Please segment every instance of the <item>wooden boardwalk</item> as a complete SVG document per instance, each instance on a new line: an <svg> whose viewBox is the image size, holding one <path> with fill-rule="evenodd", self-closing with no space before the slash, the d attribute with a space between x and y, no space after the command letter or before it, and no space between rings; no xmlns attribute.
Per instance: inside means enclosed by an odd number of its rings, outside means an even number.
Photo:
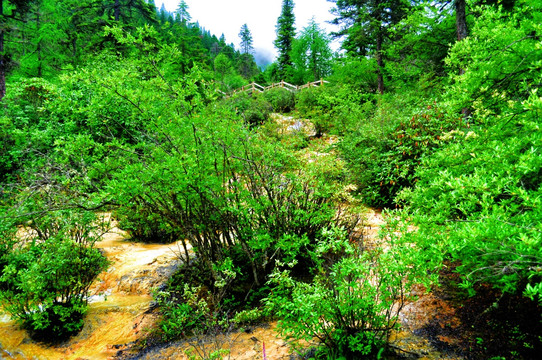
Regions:
<svg viewBox="0 0 542 360"><path fill-rule="evenodd" d="M316 87L323 86L324 84L329 82L322 79L317 81L308 83L300 86L290 84L284 81L278 82L265 87L254 82L237 89L227 94L221 91L224 96L229 97L235 94L240 93L246 92L251 93L257 92L262 93L271 89L278 88L283 88L289 91L293 92L312 87Z"/></svg>

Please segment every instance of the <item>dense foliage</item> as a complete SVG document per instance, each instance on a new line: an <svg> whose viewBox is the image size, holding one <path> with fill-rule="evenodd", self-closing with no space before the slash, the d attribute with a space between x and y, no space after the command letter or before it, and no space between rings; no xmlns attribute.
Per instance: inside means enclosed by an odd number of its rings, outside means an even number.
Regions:
<svg viewBox="0 0 542 360"><path fill-rule="evenodd" d="M295 39L293 1L284 1L277 28L279 59L262 73L255 64L249 27L241 28L241 52L192 21L187 3L182 1L175 13L155 9L153 1L4 1L0 14L0 305L36 337L45 340L69 336L81 330L91 284L108 265L95 244L109 227L102 214L111 214L134 241L165 243L185 239L180 255L184 265L155 296L162 313L161 340L171 340L192 335L225 333L268 316L278 318L280 332L301 346L322 345L315 353L320 358L382 357L403 305L413 284L434 282L444 264L453 264L464 296L475 296L480 288L491 288L496 295L492 312L504 295L542 303L541 123L542 5L541 1L440 1L335 1L335 22L342 25L345 53L331 55L328 36L313 20ZM281 87L260 94L228 93L254 79L263 84L283 80L299 84L324 77L330 82L294 93ZM363 238L363 204L389 210L379 238ZM526 358L542 346L539 335L528 342L512 341L501 354L479 349L483 355Z"/></svg>

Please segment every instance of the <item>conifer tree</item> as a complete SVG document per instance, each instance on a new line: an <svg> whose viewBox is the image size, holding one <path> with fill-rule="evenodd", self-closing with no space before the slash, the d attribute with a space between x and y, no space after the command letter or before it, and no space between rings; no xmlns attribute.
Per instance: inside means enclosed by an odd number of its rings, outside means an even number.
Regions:
<svg viewBox="0 0 542 360"><path fill-rule="evenodd" d="M182 24L186 25L191 19L191 17L188 11L188 6L184 0L181 0L177 8L176 13L177 17Z"/></svg>
<svg viewBox="0 0 542 360"><path fill-rule="evenodd" d="M320 27L313 18L308 25L301 32L299 36L294 42L292 52L292 60L294 64L296 77L296 81L300 83L304 83L317 80L329 75L331 69L332 51L330 47L330 38Z"/></svg>
<svg viewBox="0 0 542 360"><path fill-rule="evenodd" d="M242 75L246 78L249 78L251 75L251 67L253 60L252 51L253 53L253 40L252 35L246 23L241 28L239 35L241 39L241 58L240 67Z"/></svg>
<svg viewBox="0 0 542 360"><path fill-rule="evenodd" d="M122 21L126 23L130 22L134 18L134 13L141 17L146 21L154 21L155 9L156 8L144 0L116 0L112 1L110 0L104 3L104 9L107 13L112 15L115 21Z"/></svg>
<svg viewBox="0 0 542 360"><path fill-rule="evenodd" d="M384 91L384 49L386 41L391 37L391 28L405 17L408 9L411 5L410 0L332 0L337 5L332 11L336 17L332 23L338 25L342 25L342 29L334 35L341 37L346 37L343 46L350 54L361 56L374 56L378 64L377 68L378 92L382 94Z"/></svg>
<svg viewBox="0 0 542 360"><path fill-rule="evenodd" d="M160 8L158 16L159 18L160 23L163 24L167 21L168 14L164 4L163 2Z"/></svg>
<svg viewBox="0 0 542 360"><path fill-rule="evenodd" d="M284 78L287 74L289 69L292 65L291 52L293 43L295 36L295 29L294 0L283 0L281 14L278 19L276 28L277 38L274 43L278 51L278 68L279 74Z"/></svg>
<svg viewBox="0 0 542 360"><path fill-rule="evenodd" d="M253 51L253 38L251 32L248 27L245 23L241 28L239 35L241 39L241 52L244 53L252 53Z"/></svg>

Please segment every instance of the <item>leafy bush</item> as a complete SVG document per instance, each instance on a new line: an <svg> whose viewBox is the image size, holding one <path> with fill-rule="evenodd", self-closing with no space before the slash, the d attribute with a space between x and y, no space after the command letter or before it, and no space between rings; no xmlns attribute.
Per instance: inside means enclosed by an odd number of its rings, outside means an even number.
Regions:
<svg viewBox="0 0 542 360"><path fill-rule="evenodd" d="M240 88L248 83L246 79L240 75L234 74L229 74L224 77L223 85L222 87L223 91L228 93L232 91L234 91Z"/></svg>
<svg viewBox="0 0 542 360"><path fill-rule="evenodd" d="M473 25L469 37L453 46L446 61L448 66L455 70L451 76L453 82L447 94L450 103L458 110L466 108L470 109L478 121L483 121L493 115L521 111L522 107L521 101L525 100L533 93L539 91L542 52L539 39L542 34L540 27L542 4L537 1L510 2L515 5L514 10L510 12L501 7L491 6L481 6L475 10L481 15ZM460 76L458 69L468 69Z"/></svg>
<svg viewBox="0 0 542 360"><path fill-rule="evenodd" d="M267 91L263 93L263 97L272 105L274 112L286 113L294 110L295 106L295 94L291 91L284 88L274 88Z"/></svg>
<svg viewBox="0 0 542 360"><path fill-rule="evenodd" d="M161 309L163 316L159 325L163 335L164 340L171 340L185 337L196 332L204 332L211 324L207 322L207 318L212 314L208 304L200 295L202 290L201 287L191 287L186 283L180 298L171 297L171 293L163 291L155 294L154 297Z"/></svg>
<svg viewBox="0 0 542 360"><path fill-rule="evenodd" d="M478 282L490 283L505 292L527 291L530 296L537 294L542 280L538 270L542 264L540 225L542 219L540 211L542 164L539 150L542 145L538 120L530 114L519 116L516 121L502 120L488 128L472 128L459 144L451 144L424 160L416 175L419 179L417 188L400 195L418 215L415 220L423 225L419 231L419 243L424 244L442 244L451 257L460 261L461 265L458 269L464 276L464 287L471 289Z"/></svg>
<svg viewBox="0 0 542 360"><path fill-rule="evenodd" d="M0 183L14 177L16 171L24 167L25 162L30 161L36 152L46 152L52 147L53 137L49 129L57 127L53 124L49 124L47 120L49 113L47 109L49 104L57 95L57 87L42 79L32 78L19 80L9 87L7 94L2 100L2 115L0 115Z"/></svg>
<svg viewBox="0 0 542 360"><path fill-rule="evenodd" d="M367 108L371 108L370 95L360 93L359 90L347 86L339 85L327 84L323 86L308 88L298 92L296 99L296 108L302 116L311 119L315 126L316 134L318 137L325 133L329 132L341 135L347 134L354 124L358 123L362 118L366 117Z"/></svg>
<svg viewBox="0 0 542 360"><path fill-rule="evenodd" d="M346 85L347 88L351 89L355 89L364 93L375 93L377 89L377 64L375 58L359 57L351 58L345 57L336 62L333 67L333 74L330 80L338 84Z"/></svg>
<svg viewBox="0 0 542 360"><path fill-rule="evenodd" d="M404 120L397 124L385 124L379 129L374 122L368 122L362 125L357 131L346 136L339 146L342 155L352 169L354 181L359 185L360 192L365 202L370 205L390 207L395 204L395 197L399 191L405 188L414 186L417 180L416 169L421 159L443 145L446 141L452 141L455 137L455 130L462 128L462 121L447 114L436 105L431 105L421 112L415 115L409 120Z"/></svg>
<svg viewBox="0 0 542 360"><path fill-rule="evenodd" d="M170 243L181 239L181 235L169 224L161 220L158 215L154 213L149 209L135 204L120 207L115 212L115 216L119 222L118 225L121 229L128 232L132 240L150 243Z"/></svg>
<svg viewBox="0 0 542 360"><path fill-rule="evenodd" d="M463 287L474 293L475 285L482 283L489 284L505 293L522 293L535 299L542 295L540 269L542 265L542 240L540 203L542 187L542 174L540 120L542 101L534 88L541 80L540 63L542 52L535 39L540 36L540 3L525 2L512 14L504 14L500 8L486 7L468 39L454 47L448 63L461 68L468 60L468 66L463 76L457 78L448 95L457 108L470 106L473 111L470 129L447 133L446 137L455 136L459 141L447 144L430 156L424 157L414 176L419 180L416 187L401 194L399 199L404 200L418 230L410 235L426 251L433 248L436 257L446 257L459 262L458 270L463 276Z"/></svg>
<svg viewBox="0 0 542 360"><path fill-rule="evenodd" d="M155 293L154 297L161 309L162 317L159 325L165 340L170 340L195 335L225 333L233 328L233 323L227 314L233 309L224 307L224 297L229 293L229 288L238 275L231 259L227 258L220 264L213 265L213 275L205 271L204 267L194 267L194 264L186 265L171 278L166 289Z"/></svg>
<svg viewBox="0 0 542 360"><path fill-rule="evenodd" d="M269 281L273 287L273 291L266 300L267 310L279 319L279 329L283 336L296 341L304 341L311 343L316 337L325 348L320 350L325 358L336 358L345 357L349 359L376 357L386 345L391 330L396 328L397 316L402 307L407 290L414 278L413 273L405 260L411 251L404 247L393 252L363 253L346 239L346 232L336 228L324 232L313 254L316 265L317 274L311 283L294 280L289 270L274 272Z"/></svg>
<svg viewBox="0 0 542 360"><path fill-rule="evenodd" d="M164 222L171 224L175 231L188 239L205 266L225 258L227 249L236 244L240 245L250 262L256 284L261 285L274 264L269 258L295 257L300 254L304 243L312 241L320 228L336 221L332 200L334 185L323 182L314 174L307 175L298 169L299 164L292 154L263 141L252 133L227 107L216 106L202 113L173 121L164 120L157 126L162 132L155 134L157 141L163 146L150 146L144 150L146 155L129 157L114 175L109 191L116 195L121 206L129 206L135 202L143 204ZM233 100L249 100L245 96Z"/></svg>
<svg viewBox="0 0 542 360"><path fill-rule="evenodd" d="M272 105L263 98L261 96L255 95L250 96L246 94L237 94L232 97L232 105L239 116L248 124L252 126L260 125L261 124L268 120L269 116L272 111Z"/></svg>
<svg viewBox="0 0 542 360"><path fill-rule="evenodd" d="M10 253L12 252L17 241L16 238L16 228L11 222L6 219L0 219L0 275L2 274L3 270L9 263L8 258ZM0 281L0 292L2 291L3 287Z"/></svg>
<svg viewBox="0 0 542 360"><path fill-rule="evenodd" d="M28 244L22 243L5 257L6 264L0 278L0 300L8 313L30 331L33 337L43 340L54 341L61 340L78 332L83 327L83 317L86 311L88 289L97 276L107 267L108 262L100 252L92 246L97 239L90 233L99 229L90 223L91 217L81 217L77 216L64 223L65 218L53 225L54 217L42 219L39 231L30 239ZM67 214L55 214L60 217Z"/></svg>

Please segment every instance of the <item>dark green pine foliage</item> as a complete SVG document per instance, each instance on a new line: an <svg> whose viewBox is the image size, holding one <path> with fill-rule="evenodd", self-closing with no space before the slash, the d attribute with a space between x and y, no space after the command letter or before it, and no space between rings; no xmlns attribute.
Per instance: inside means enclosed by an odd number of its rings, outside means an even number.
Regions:
<svg viewBox="0 0 542 360"><path fill-rule="evenodd" d="M135 21L141 23L141 21L146 21L150 22L155 20L155 7L144 0L109 0L103 3L103 8L105 13L110 16L116 21L120 21L124 23L132 23Z"/></svg>
<svg viewBox="0 0 542 360"><path fill-rule="evenodd" d="M68 22L59 23L59 17L70 19L71 12L66 11L65 5L70 1L40 0L42 1L34 1L25 15L24 20L19 27L19 31L13 33L11 41L19 45L14 50L14 54L19 59L19 72L29 77L42 77L53 76L66 64L71 62L71 57L76 55L70 50L71 45L69 41L75 38L67 33L68 28ZM86 34L81 31L76 38L84 39Z"/></svg>
<svg viewBox="0 0 542 360"><path fill-rule="evenodd" d="M408 11L411 6L411 2L407 0L335 0L336 6L332 11L336 18L332 21L333 24L342 26L341 30L334 34L339 37L345 37L342 47L352 55L357 56L373 56L378 64L377 68L378 92L382 94L384 91L384 59L385 47L389 41L394 36L392 30L393 26L397 24L406 17Z"/></svg>
<svg viewBox="0 0 542 360"><path fill-rule="evenodd" d="M281 14L278 19L276 28L277 38L274 43L274 44L277 49L279 54L277 59L279 75L284 78L287 78L290 70L293 64L291 57L291 53L293 42L295 38L295 29L294 0L283 0Z"/></svg>
<svg viewBox="0 0 542 360"><path fill-rule="evenodd" d="M102 29L108 22L108 16L103 11L102 5L93 0L70 0L54 1L48 0L56 3L55 12L57 19L63 19L63 21L57 21L55 25L58 27L58 31L62 34L59 43L61 48L60 52L64 54L68 62L73 68L77 68L82 62L85 55L91 53L102 46L100 45L104 40L102 34Z"/></svg>
<svg viewBox="0 0 542 360"><path fill-rule="evenodd" d="M6 92L6 74L11 62L11 56L5 52L5 39L6 35L13 26L14 28L13 21L23 21L22 17L29 9L33 1L31 0L0 0L0 100L3 98ZM6 11L5 8L10 9Z"/></svg>
<svg viewBox="0 0 542 360"><path fill-rule="evenodd" d="M252 69L251 65L253 62L253 58L252 54L253 50L253 37L246 23L241 28L239 35L241 41L240 45L241 45L240 67L241 73L245 78L249 78L252 72L251 69Z"/></svg>

